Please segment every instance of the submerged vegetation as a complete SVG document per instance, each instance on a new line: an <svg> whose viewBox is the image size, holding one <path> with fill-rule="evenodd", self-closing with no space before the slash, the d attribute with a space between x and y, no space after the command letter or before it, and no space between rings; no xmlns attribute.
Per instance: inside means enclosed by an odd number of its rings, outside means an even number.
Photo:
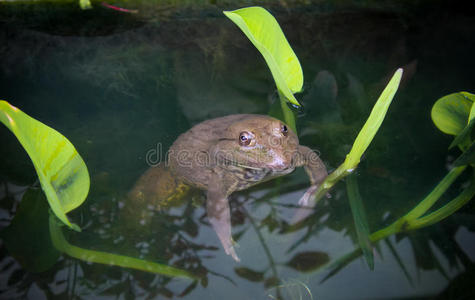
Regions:
<svg viewBox="0 0 475 300"><path fill-rule="evenodd" d="M392 211L383 225L370 221L364 192L365 178L359 176L357 167L384 118L403 76L400 68L390 80L364 124L351 147L347 146L334 150L348 153L343 163L332 172L321 186L315 199L316 209L309 208L305 214L306 218L297 224L288 223L278 215L279 206L284 204L271 202L271 209L261 221L254 218L243 205L254 197L244 192L234 205L233 211L237 218L232 221L244 225L243 216L250 222L250 226L237 232L236 239L242 238L248 227L254 229L268 259L268 267L235 266L234 271L239 278L254 282L262 282L270 298L319 298L312 292L314 287L303 281L282 279L278 269L283 267L313 275L323 271L328 272L326 280L341 270L353 260L363 255L370 268L374 268L374 251L381 251L377 241L384 240L390 249L394 250L389 237L395 235L400 239L415 230L435 224L448 217L470 201L475 196L474 143L471 136L475 119L475 95L464 92L448 95L435 102L432 111L432 120L441 131L454 136L450 149L459 148L461 155L449 164L448 174L412 208L401 207ZM195 209L191 203L185 205L181 215L160 213L152 225L142 229L161 238L145 244L123 234L120 227L96 234L91 220L83 219L85 209L99 207L98 219L105 223L115 220L113 210L120 206L120 197L112 204L97 203L82 205L89 191L89 175L85 164L72 144L61 134L28 116L3 100L0 104L0 119L16 136L31 158L46 198L41 195L41 191L33 186L24 193L22 201L11 224L3 230L1 236L10 252L20 254L14 257L30 272L44 272L58 262L59 254L63 253L88 263L82 264L74 260L69 262L70 271L73 267L76 279L78 266L87 271L87 264L92 263L133 268L143 287L154 287L156 294L173 295L167 288L170 278L160 279L139 274L144 271L171 277L183 277L193 279L193 283L182 290L181 295L186 295L197 286L199 280L204 287L208 284L208 275L218 276L233 283L232 278L204 266L203 260L207 259L210 251L218 252L212 246L197 244L198 227L206 223L189 219ZM249 8L225 12L226 16L236 23L264 57L277 86L277 114L307 139L320 127L314 124L301 128L298 113L287 104L297 106L308 101L298 101L294 94L301 91L303 86L303 74L299 61L272 15L262 8ZM273 250L266 245L266 232L288 234L304 228L308 231L288 249L288 254L316 233L319 228L329 223L327 211L332 200L338 200L341 194L331 196L337 199L326 200L325 196L334 191L344 177L346 182L346 190L354 225L348 232L354 231L359 247L337 259L317 249L301 251L282 260L273 256ZM284 179L278 180L276 189L255 199L256 206L276 195L298 191L302 183ZM15 236L22 234L41 237L39 252L21 252L22 242L15 242ZM333 90L339 75L319 73L315 84L329 85L329 100L333 95ZM354 94L372 100L375 94L358 93L361 83L349 73L345 75ZM122 269L116 277L110 292L122 290L128 279ZM273 38L281 42L267 44L263 41L262 28L266 23L273 27ZM58 220L74 229L80 229L65 216L76 207L78 212L68 215L85 229L80 233L63 229ZM139 253L114 246L122 244L122 240L128 238L141 248ZM107 174L102 177L92 167L92 189L101 180L107 181ZM118 88L128 93L133 85L127 77L122 78ZM394 255L408 279L412 281L404 263L393 250ZM110 240L113 251L87 241L99 243ZM444 195L450 199L438 208L434 208ZM303 90L302 100L312 96L312 90ZM47 200L54 214L49 214L47 205L37 208ZM342 226L334 222L332 226L341 232ZM375 152L368 152L366 157L369 161ZM428 242L424 240L420 249L426 249ZM33 215L33 211L43 211L40 216ZM139 55L148 52L140 48ZM367 107L362 106L360 111L368 111ZM344 129L334 128L333 133ZM45 137L52 140L45 144ZM159 81L164 85L168 79ZM75 280L67 285L74 286ZM89 247L76 247L83 244ZM400 178L389 178L396 181Z"/></svg>

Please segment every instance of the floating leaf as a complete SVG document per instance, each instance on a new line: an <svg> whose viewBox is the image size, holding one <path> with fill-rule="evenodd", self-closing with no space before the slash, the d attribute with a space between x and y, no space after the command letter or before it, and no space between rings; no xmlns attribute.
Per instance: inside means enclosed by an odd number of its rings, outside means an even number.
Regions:
<svg viewBox="0 0 475 300"><path fill-rule="evenodd" d="M277 21L268 11L261 7L249 7L231 11L222 12L237 25L260 52L263 56L270 69L279 91L285 96L287 100L296 105L300 105L293 94L301 91L303 83L303 73L297 57L288 42Z"/></svg>
<svg viewBox="0 0 475 300"><path fill-rule="evenodd" d="M433 107L432 106L431 116L434 123L438 129L447 134L453 135L457 135L466 127L469 122L469 117L473 102L466 96L472 94L461 92L450 94L437 100Z"/></svg>
<svg viewBox="0 0 475 300"><path fill-rule="evenodd" d="M296 254L290 261L286 263L286 265L296 270L303 272L309 272L314 270L325 264L329 261L329 257L327 253L315 251L309 252L301 252Z"/></svg>
<svg viewBox="0 0 475 300"><path fill-rule="evenodd" d="M245 267L236 267L234 270L237 275L250 281L255 282L260 282L264 280L264 274L263 272L255 271Z"/></svg>
<svg viewBox="0 0 475 300"><path fill-rule="evenodd" d="M355 174L348 176L347 183L347 191L351 209L358 238L359 244L363 252L366 261L370 269L373 270L374 268L374 263L373 248L371 242L369 238L369 227L364 207L359 191Z"/></svg>
<svg viewBox="0 0 475 300"><path fill-rule="evenodd" d="M28 154L32 161L38 175L43 190L53 211L59 219L73 229L80 231L79 227L68 220L66 213L76 208L83 203L88 193L90 182L88 171L84 162L72 144L65 137L55 130L32 118L17 108L4 101L0 101L0 121L6 125L14 134Z"/></svg>
<svg viewBox="0 0 475 300"><path fill-rule="evenodd" d="M23 196L11 224L0 233L0 237L4 240L6 247L11 254L26 270L33 272L40 272L48 270L53 265L54 265L59 257L59 253L53 246L50 238L48 224L48 206L43 193L39 190L28 189Z"/></svg>

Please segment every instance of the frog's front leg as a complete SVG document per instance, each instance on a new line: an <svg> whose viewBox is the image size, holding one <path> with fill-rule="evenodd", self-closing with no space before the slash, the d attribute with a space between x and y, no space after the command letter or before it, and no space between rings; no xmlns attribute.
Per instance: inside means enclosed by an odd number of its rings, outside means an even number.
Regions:
<svg viewBox="0 0 475 300"><path fill-rule="evenodd" d="M328 174L325 166L323 162L320 158L318 154L307 147L298 145L298 154L295 163L296 167L303 166L311 181L311 186L307 189L306 193L302 196L298 203L301 206L313 206L315 202L311 200L315 195L319 186L324 180Z"/></svg>
<svg viewBox="0 0 475 300"><path fill-rule="evenodd" d="M217 234L224 249L227 254L232 256L235 261L240 261L234 249L231 231L231 224L230 209L228 201L228 197L235 188L237 182L222 172L218 169L213 171L213 172L209 180L207 195L207 216L213 228Z"/></svg>

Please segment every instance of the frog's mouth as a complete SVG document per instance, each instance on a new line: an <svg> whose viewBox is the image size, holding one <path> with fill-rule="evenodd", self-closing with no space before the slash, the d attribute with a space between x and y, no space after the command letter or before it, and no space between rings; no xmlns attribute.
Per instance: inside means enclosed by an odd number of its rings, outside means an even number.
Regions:
<svg viewBox="0 0 475 300"><path fill-rule="evenodd" d="M224 160L224 165L229 165L251 170L260 171L265 170L265 168L262 168L246 165L233 160L225 159Z"/></svg>
<svg viewBox="0 0 475 300"><path fill-rule="evenodd" d="M226 159L224 161L225 165L229 166L233 166L237 167L241 169L247 174L253 174L253 176L247 176L250 177L264 177L268 175L281 175L287 174L293 171L294 169L293 165L287 166L289 167L275 169L273 168L268 168L256 167L243 164L240 163L232 160Z"/></svg>

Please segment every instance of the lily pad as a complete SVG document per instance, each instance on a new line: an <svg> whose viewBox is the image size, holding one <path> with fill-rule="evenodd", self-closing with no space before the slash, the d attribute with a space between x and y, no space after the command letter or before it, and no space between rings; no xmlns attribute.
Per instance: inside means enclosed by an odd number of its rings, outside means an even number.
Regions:
<svg viewBox="0 0 475 300"><path fill-rule="evenodd" d="M249 7L231 11L222 12L239 27L263 56L270 69L279 91L285 96L287 100L296 105L300 105L293 94L301 91L303 84L303 72L299 61L296 55L290 46L281 28L275 18L265 9L261 7Z"/></svg>
<svg viewBox="0 0 475 300"><path fill-rule="evenodd" d="M45 193L51 208L57 217L64 223L74 230L80 231L79 227L68 220L66 213L80 206L84 201L89 191L90 181L87 167L75 148L68 139L55 130L32 118L17 108L5 101L0 101L0 121L12 131L28 154L32 161L38 175L42 188Z"/></svg>

